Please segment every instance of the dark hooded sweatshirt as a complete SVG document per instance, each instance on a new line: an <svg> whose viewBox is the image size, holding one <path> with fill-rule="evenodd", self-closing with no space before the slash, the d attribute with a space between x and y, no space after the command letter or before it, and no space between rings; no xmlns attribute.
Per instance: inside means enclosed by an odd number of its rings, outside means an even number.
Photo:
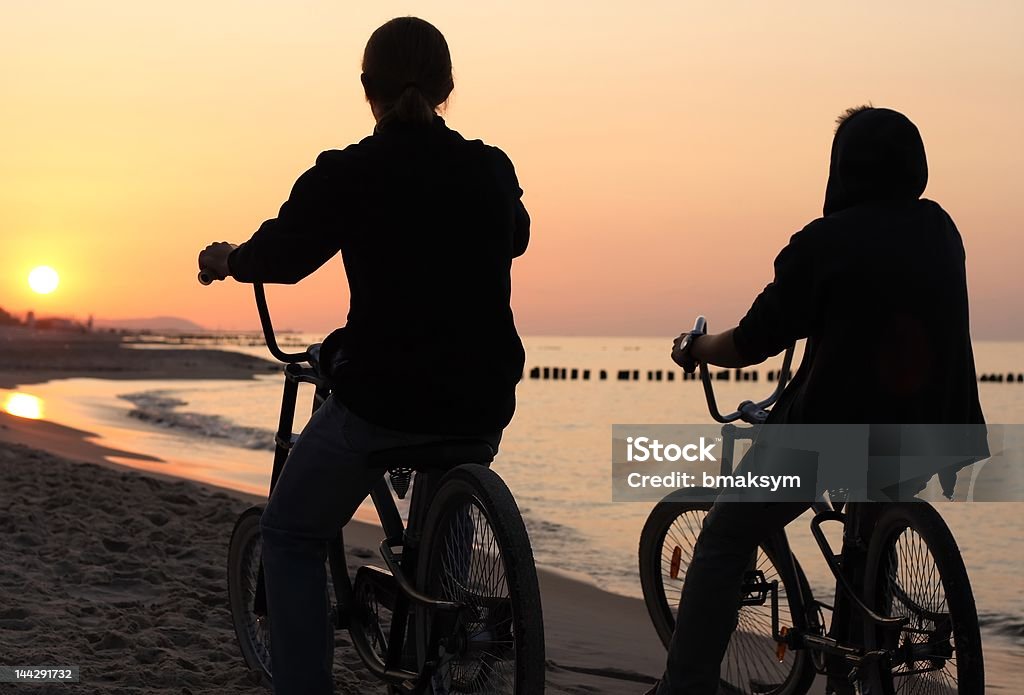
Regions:
<svg viewBox="0 0 1024 695"><path fill-rule="evenodd" d="M299 178L277 217L265 222L251 239L233 251L228 264L235 279L246 282L295 283L341 251L351 290L347 325L330 338L345 358L334 370L335 398L369 422L407 432L466 435L496 432L509 423L515 407L514 389L522 374L524 355L510 305L512 259L526 251L530 222L511 160L500 150L476 140L467 141L437 117L431 125L382 124L373 135L342 150L327 151Z"/></svg>
<svg viewBox="0 0 1024 695"><path fill-rule="evenodd" d="M757 364L799 339L807 338L805 356L795 377L771 413L771 423L828 423L983 424L970 336L964 248L959 232L948 214L935 202L920 198L928 181L924 146L916 126L904 116L888 109L872 108L850 116L835 133L823 215L794 235L775 261L775 278L756 299L734 333L737 350L745 359Z"/></svg>

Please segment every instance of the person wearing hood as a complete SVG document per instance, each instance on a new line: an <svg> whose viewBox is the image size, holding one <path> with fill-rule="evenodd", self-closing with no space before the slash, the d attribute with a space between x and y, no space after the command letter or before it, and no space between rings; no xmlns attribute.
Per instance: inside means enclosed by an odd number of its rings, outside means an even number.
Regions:
<svg viewBox="0 0 1024 695"><path fill-rule="evenodd" d="M822 216L794 235L774 261L775 274L736 327L716 335L682 334L673 344L672 360L690 372L699 361L734 369L760 363L801 339L807 339L803 363L769 415L769 423L834 424L983 424L970 336L964 247L955 223L938 203L922 198L929 177L925 150L918 128L904 115L889 109L865 106L849 109L838 119ZM665 674L649 695L715 695L719 686L720 666L736 624L743 577L751 556L760 541L784 528L810 506L809 502L740 503L719 501L707 515L687 572Z"/></svg>

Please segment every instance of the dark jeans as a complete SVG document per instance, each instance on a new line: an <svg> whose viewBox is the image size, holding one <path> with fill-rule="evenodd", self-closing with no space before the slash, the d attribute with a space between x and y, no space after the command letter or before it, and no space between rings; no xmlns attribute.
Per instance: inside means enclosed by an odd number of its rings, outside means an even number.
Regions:
<svg viewBox="0 0 1024 695"><path fill-rule="evenodd" d="M801 502L741 502L719 497L708 514L695 546L693 558L687 570L679 607L676 628L669 646L666 670L656 695L715 695L718 691L721 663L736 625L743 577L758 545L763 539L780 530L811 506Z"/></svg>
<svg viewBox="0 0 1024 695"><path fill-rule="evenodd" d="M261 519L263 558L271 637L272 666L275 695L327 695L333 693L333 628L329 619L326 598L327 583L325 566L327 542L339 532L384 473L368 468L368 454L378 450L466 437L405 433L378 426L359 418L332 397L314 414L293 447ZM496 449L500 440L501 432L474 437L488 442Z"/></svg>

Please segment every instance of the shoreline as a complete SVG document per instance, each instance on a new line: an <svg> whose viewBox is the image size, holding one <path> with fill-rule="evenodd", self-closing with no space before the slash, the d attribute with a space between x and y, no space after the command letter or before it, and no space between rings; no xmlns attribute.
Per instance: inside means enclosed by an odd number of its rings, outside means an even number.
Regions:
<svg viewBox="0 0 1024 695"><path fill-rule="evenodd" d="M82 667L82 679L101 692L164 692L174 684L174 692L261 693L249 680L230 626L223 567L233 519L249 506L263 502L262 496L160 472L161 458L123 448L92 433L45 420L31 420L0 413L0 529L14 540L0 549L0 565L14 568L0 584L0 652L14 663L73 663ZM642 601L605 592L585 578L542 566L539 570L545 615L548 691L555 693L642 693L664 666L665 651L655 636ZM278 364L236 352L200 349L126 349L119 338L100 336L22 336L23 341L0 340L7 359L0 376L0 389L79 377L108 380L247 379L280 369ZM338 693L385 692L368 678L350 649L341 648L335 656ZM381 532L377 525L354 519L344 530L351 560L374 556ZM116 460L155 465L135 469Z"/></svg>
<svg viewBox="0 0 1024 695"><path fill-rule="evenodd" d="M33 465L65 471L69 479L80 480L66 466L98 465L97 484L74 484L76 498L64 509L88 527L97 507L113 509L120 490L138 491L133 475L160 482L137 508L122 508L118 523L108 525L112 535L143 527L146 512L173 517L174 507L161 498L162 493L195 497L202 512L195 528L185 525L180 534L202 538L209 532L215 553L204 551L205 572L212 577L198 599L188 594L194 587L179 587L162 580L140 588L141 595L156 592L171 602L167 611L187 610L193 599L212 607L219 605L214 585L226 586L223 569L235 511L266 500L263 496L190 477L163 472L174 468L175 450L155 449L166 461L147 454L146 443L107 432L99 437L87 431L90 422L68 417L80 430L53 421L21 419L0 412L0 487L25 487L24 473L5 478L20 456ZM539 565L546 633L549 693L644 693L647 684L664 666L664 649L655 635L642 600L605 591L588 575ZM122 347L120 338L49 336L19 349L21 367L12 371L4 336L0 331L0 389L78 377L107 380L248 379L280 369L278 364L236 352L214 349L149 348L140 350ZM92 654L65 636L64 632L89 632L83 615L67 616L80 596L64 591L65 576L47 577L38 566L26 586L43 592L30 601L42 620L51 608L64 610L65 626L33 625L30 618L9 617L5 608L25 601L18 591L8 592L0 579L0 653L17 654L6 646L38 629L54 646L54 658L65 652ZM189 687L166 690L156 681L136 690L134 670L102 692L266 692L243 681L220 681L216 688ZM44 528L46 540L39 545L14 545L0 553L0 563L18 569L24 557L39 553L58 559L53 543L66 542L67 528ZM188 624L203 652L208 630L231 648L220 666L191 660L200 670L229 667L244 670L229 622L226 633L201 621ZM364 557L375 558L381 530L361 515L346 528L346 541ZM88 556L78 565L60 564L82 578L78 593L116 592L108 576L95 572ZM986 660L994 672L1016 673L1014 650L998 649L986 652ZM169 564L179 576L200 571L178 566L174 547L166 546L156 558L157 565ZM148 607L143 604L108 614L112 629ZM356 678L360 668L352 652L339 649L338 658L348 664L345 678ZM11 519L3 512L13 506L0 488L0 533ZM29 518L49 520L46 499L27 513ZM104 535L77 535L79 548L104 542ZM114 562L112 579L136 571ZM160 665L163 670L184 669L173 660ZM338 692L378 692L361 686L346 691L340 684ZM224 517L212 531L204 518L215 519ZM157 636L142 634L139 649ZM130 636L125 638L131 654L136 648ZM202 454L183 454L198 462Z"/></svg>
<svg viewBox="0 0 1024 695"><path fill-rule="evenodd" d="M641 694L664 665L664 649L655 635L642 600L603 590L587 575L538 564L546 632L548 693ZM264 503L265 496L112 460L127 459L143 464L164 462L155 457L119 448L115 442L98 438L93 433L48 421L19 418L0 411L0 534L16 536L7 525L11 519L2 512L15 506L4 494L24 483L8 473L12 454L59 468L87 466L102 472L84 494L72 504L62 499L75 515L90 507L113 508L118 504L117 491L126 479L149 478L164 487L150 486L180 498L178 491L203 499L210 497L234 508L230 515L211 507L201 517L223 516L217 538L222 545L212 564L221 572L216 577L208 567L205 571L224 587L227 543L236 514L251 505ZM0 579L0 654L19 655L4 642L20 638L7 630L31 632L22 610L5 610L6 606L26 605L23 594L8 591ZM371 564L381 564L375 552L382 533L378 525L357 517L346 528L346 541L352 551L350 559L369 558ZM246 689L232 690L223 684L213 688L124 690L125 682L108 692L226 692L267 692L249 686L229 622L222 638L232 646L229 662L241 669L236 685ZM986 650L986 663L995 672L1010 673L1018 671L1013 649ZM17 538L10 548L0 548L0 565L14 567L36 546ZM165 516L175 510L166 506L158 494L145 511ZM139 526L138 512L126 509L117 529ZM350 650L339 650L337 655L358 671L357 659ZM346 690L339 684L337 693L376 693L360 680L356 690ZM98 587L78 587L87 594L114 591L101 582ZM46 504L27 514L29 519L46 518ZM191 632L203 633L209 626L205 623L191 625ZM61 531L44 528L46 536L62 539ZM824 688L819 679L810 693L820 695ZM202 534L203 529L189 527L184 535ZM63 651L57 651L46 663L56 663ZM55 602L52 596L37 601L41 606ZM47 639L55 644L65 644L53 633ZM71 620L72 633L85 627ZM35 576L28 586L39 586ZM66 594L76 602L79 594ZM56 552L51 548L46 551L52 558ZM118 602L135 600L121 596ZM215 602L209 594L204 601ZM54 584L64 583L62 576Z"/></svg>
<svg viewBox="0 0 1024 695"><path fill-rule="evenodd" d="M51 422L26 420L2 413L0 423L0 531L13 540L0 548L0 564L14 569L0 580L0 650L11 663L61 663L81 666L82 680L98 687L92 692L265 693L251 681L240 657L228 614L224 568L233 520L247 507L265 501L259 496L120 464L110 458L152 458L95 443L89 433ZM542 590L549 693L642 693L664 665L664 650L654 633L641 600L615 595L565 573L540 567L538 571ZM336 652L336 680L339 693L385 692L370 679L349 647ZM345 529L350 562L373 557L382 532L378 526L355 519Z"/></svg>
<svg viewBox="0 0 1024 695"><path fill-rule="evenodd" d="M22 328L1 328L0 333L0 354L4 355L0 367L0 388L12 388L16 385L36 384L55 379L82 377L118 380L141 379L251 379L260 374L279 372L283 367L278 363L238 352L206 348L189 349L161 348L133 349L124 340L125 336L99 333L83 334L33 330Z"/></svg>

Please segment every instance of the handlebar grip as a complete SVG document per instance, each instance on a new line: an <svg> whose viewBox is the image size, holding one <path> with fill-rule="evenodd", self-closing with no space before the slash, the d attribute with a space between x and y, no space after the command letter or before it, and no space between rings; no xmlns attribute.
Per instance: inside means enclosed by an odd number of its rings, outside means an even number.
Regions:
<svg viewBox="0 0 1024 695"><path fill-rule="evenodd" d="M209 271L204 269L199 271L198 276L198 280L202 285L207 286L212 284L218 278Z"/></svg>

